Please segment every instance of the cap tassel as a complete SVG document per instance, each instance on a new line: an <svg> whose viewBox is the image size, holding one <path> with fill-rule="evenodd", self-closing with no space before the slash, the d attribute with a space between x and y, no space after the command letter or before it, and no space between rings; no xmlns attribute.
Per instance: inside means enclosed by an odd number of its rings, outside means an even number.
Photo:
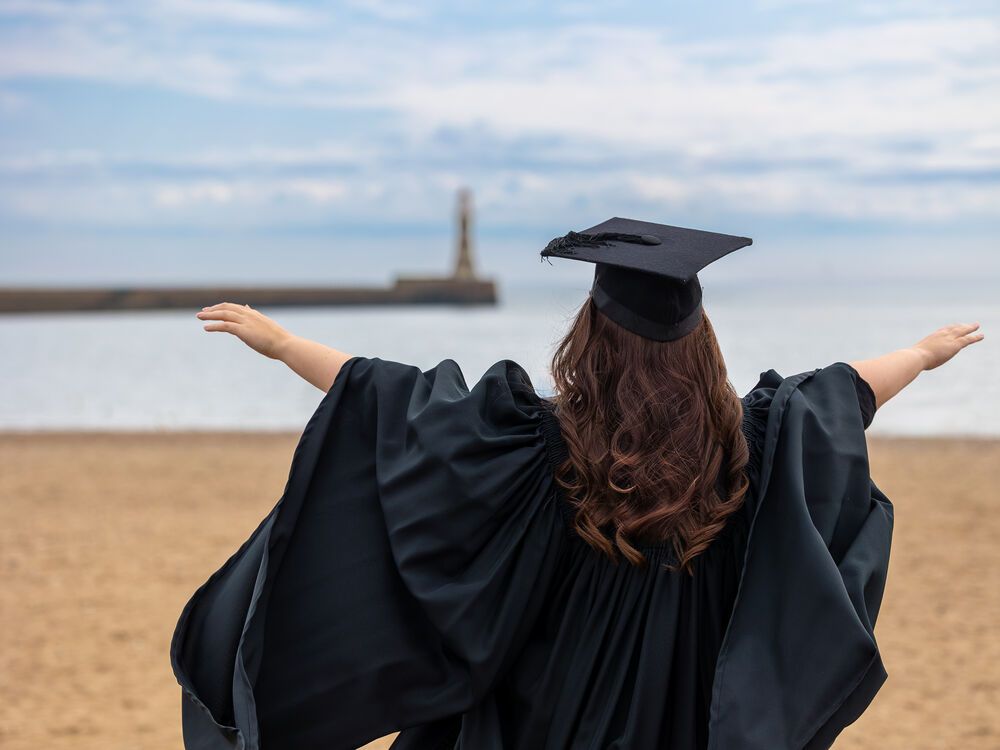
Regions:
<svg viewBox="0 0 1000 750"><path fill-rule="evenodd" d="M574 255L574 248L607 246L614 242L622 242L649 245L658 245L662 242L657 236L614 232L604 232L593 234L578 233L570 230L566 235L551 240L541 252L541 256L545 257L557 253L561 255Z"/></svg>

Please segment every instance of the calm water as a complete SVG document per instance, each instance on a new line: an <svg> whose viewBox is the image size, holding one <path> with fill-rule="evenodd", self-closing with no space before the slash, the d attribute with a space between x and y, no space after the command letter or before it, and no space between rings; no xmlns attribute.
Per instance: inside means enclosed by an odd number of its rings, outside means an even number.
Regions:
<svg viewBox="0 0 1000 750"><path fill-rule="evenodd" d="M205 332L192 310L127 313L46 314L0 316L3 398L0 402L0 429L264 429L301 430L324 394L279 363L259 356L230 334ZM704 282L706 305L728 361L730 380L741 394L753 387L761 371L774 367L783 376L842 360L867 358L911 344L935 328L951 322L980 321L987 336L944 367L920 375L915 383L877 412L871 433L1000 435L1000 296L994 283L945 288L922 282L806 286L713 284ZM457 360L471 386L491 363L507 357L522 364L542 393L551 388L546 366L553 346L586 292L586 287L503 286L503 303L496 308L463 310L447 307L392 308L261 309L292 331L351 353L397 360L429 368L446 357Z"/></svg>

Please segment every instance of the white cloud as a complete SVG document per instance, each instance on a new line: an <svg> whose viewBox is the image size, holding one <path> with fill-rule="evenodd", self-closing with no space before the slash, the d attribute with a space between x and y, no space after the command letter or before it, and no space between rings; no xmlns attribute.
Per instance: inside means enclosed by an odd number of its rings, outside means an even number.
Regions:
<svg viewBox="0 0 1000 750"><path fill-rule="evenodd" d="M39 77L94 80L170 89L212 98L286 106L390 113L396 138L376 143L362 127L338 142L238 151L200 151L150 158L128 153L42 152L0 157L0 176L56 175L69 169L79 179L71 185L40 180L0 192L0 209L41 216L44 208L74 213L80 220L217 221L305 220L335 210L349 217L420 218L457 185L474 180L478 203L505 221L544 219L585 204L657 203L674 207L711 206L761 215L806 214L848 219L940 220L995 216L997 180L961 179L962 172L1000 172L1000 20L995 16L908 20L880 19L864 25L782 33L707 43L676 40L661 29L593 24L480 32L467 37L452 31L423 35L395 27L341 26L332 15L269 3L168 1L146 6L28 4L51 22L0 40L0 78L18 81ZM158 22L176 18L197 28L204 21L275 27L273 35L160 34ZM458 162L438 140L443 131L484 136L482 147L468 146ZM148 170L199 172L165 181L147 174L114 177L136 163ZM370 15L405 17L407 5L364 3ZM489 148L541 165L497 168ZM74 191L104 194L106 210ZM25 12L26 5L7 2L0 13ZM332 171L347 164L354 170L350 178Z"/></svg>
<svg viewBox="0 0 1000 750"><path fill-rule="evenodd" d="M313 13L286 3L264 2L257 0L213 0L209 3L202 0L158 0L153 5L156 11L165 15L186 17L198 21L228 22L237 25L257 25L269 27L304 27L319 20L319 16Z"/></svg>
<svg viewBox="0 0 1000 750"><path fill-rule="evenodd" d="M0 158L0 176L15 178L19 176L41 176L69 172L101 171L105 172L119 168L142 168L146 172L215 170L223 172L269 169L289 170L321 166L338 165L355 167L372 164L384 152L370 144L346 144L342 142L321 142L310 146L294 147L253 146L237 149L224 149L216 148L177 154L158 154L152 157L132 152L106 152L88 149L46 150Z"/></svg>
<svg viewBox="0 0 1000 750"><path fill-rule="evenodd" d="M386 21L405 21L424 17L426 14L424 8L419 4L405 0L348 0L347 4L375 18Z"/></svg>
<svg viewBox="0 0 1000 750"><path fill-rule="evenodd" d="M635 164L574 175L562 173L543 174L531 169L499 168L466 169L442 167L429 171L417 167L389 172L371 166L348 178L262 174L241 177L238 170L227 176L172 179L116 180L100 169L87 179L0 182L0 206L23 218L101 226L159 226L254 227L288 224L417 222L443 219L442 206L451 206L457 187L472 185L479 214L495 224L507 222L527 227L574 221L581 215L581 206L653 209L662 214L733 213L762 217L809 216L840 220L877 220L921 224L993 215L1000 202L1000 183L959 182L954 183L916 182L901 186L851 181L848 177L817 179L813 172L792 170L742 174L707 171L702 174L651 172Z"/></svg>
<svg viewBox="0 0 1000 750"><path fill-rule="evenodd" d="M87 21L148 22L154 20L185 20L193 23L210 22L238 26L255 26L297 28L309 27L323 17L308 10L283 3L254 0L154 0L137 4L98 2L60 2L52 0L0 0L0 16L10 16L47 19L69 23Z"/></svg>
<svg viewBox="0 0 1000 750"><path fill-rule="evenodd" d="M266 204L278 199L301 199L314 204L327 204L335 202L347 194L347 184L332 180L298 179L242 181L200 180L191 182L159 185L153 187L153 201L156 205L166 207L178 207L193 204L202 205L208 203L226 204L239 202L248 205Z"/></svg>
<svg viewBox="0 0 1000 750"><path fill-rule="evenodd" d="M496 63L488 73L473 75L441 70L383 84L381 102L404 112L425 129L486 123L504 134L550 132L647 147L678 146L741 152L749 145L779 150L789 142L815 141L817 146L852 138L866 151L865 139L931 137L996 129L1000 122L1000 25L994 22L959 21L944 23L899 23L858 30L785 35L758 43L737 56L737 63L717 64L722 48L674 45L654 31L582 28L560 34L543 46L543 59ZM508 45L501 39L479 44L482 57L499 60ZM712 64L699 59L710 53Z"/></svg>
<svg viewBox="0 0 1000 750"><path fill-rule="evenodd" d="M305 38L257 40L248 49L234 43L225 52L209 39L145 42L142 33L105 38L88 27L57 27L7 41L0 53L0 77L56 76L161 86L204 96L332 108L387 108L424 133L443 126L468 127L479 124L505 135L549 133L650 147L682 144L695 150L720 147L739 153L748 145L808 139L933 136L997 129L1000 120L1000 24L994 18L882 22L866 27L773 35L734 49L732 44L677 43L656 29L579 26L429 39L390 29L354 29L349 36L327 28Z"/></svg>

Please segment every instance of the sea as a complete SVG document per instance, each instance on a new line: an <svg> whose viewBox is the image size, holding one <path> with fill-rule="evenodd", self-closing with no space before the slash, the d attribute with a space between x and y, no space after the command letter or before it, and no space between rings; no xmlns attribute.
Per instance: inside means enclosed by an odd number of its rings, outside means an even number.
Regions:
<svg viewBox="0 0 1000 750"><path fill-rule="evenodd" d="M93 430L250 430L301 431L325 394L279 362L259 355L228 332L207 332L193 310L0 315L1 384L0 431ZM715 328L733 386L741 395L754 387L763 371L774 368L782 377L834 363L868 358L911 345L943 324L978 321L986 339L963 350L949 363L924 373L878 411L869 433L887 435L1000 436L1000 291L994 281L964 281L803 281L704 282L705 308ZM552 393L548 366L552 351L588 292L579 284L546 285L515 281L501 285L498 306L469 308L445 306L290 308L257 308L293 332L351 354L395 360L428 369L447 358L457 361L470 388L497 360L510 359L524 366L540 394Z"/></svg>

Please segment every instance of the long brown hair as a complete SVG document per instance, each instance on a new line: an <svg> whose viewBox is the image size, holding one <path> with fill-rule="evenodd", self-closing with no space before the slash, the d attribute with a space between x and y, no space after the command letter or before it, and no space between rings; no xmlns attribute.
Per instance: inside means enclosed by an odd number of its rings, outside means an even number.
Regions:
<svg viewBox="0 0 1000 750"><path fill-rule="evenodd" d="M591 546L616 561L616 550L631 564L646 565L646 557L635 545L669 542L676 554L676 564L667 567L693 572L693 558L705 551L743 501L749 482L743 470L748 460L748 448L741 430L742 406L738 395L728 379L726 366L707 314L692 332L674 341L658 342L636 335L603 316L588 296L553 355L551 367L555 387L554 404L569 456L555 474L575 512L573 523L576 532ZM727 496L720 496L715 487L721 471Z"/></svg>

